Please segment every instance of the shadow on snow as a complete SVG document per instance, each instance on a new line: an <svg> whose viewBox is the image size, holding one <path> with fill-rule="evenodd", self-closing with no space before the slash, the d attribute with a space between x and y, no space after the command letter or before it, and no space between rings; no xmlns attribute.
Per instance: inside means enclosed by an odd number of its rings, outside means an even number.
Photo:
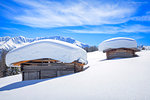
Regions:
<svg viewBox="0 0 150 100"><path fill-rule="evenodd" d="M24 87L31 85L32 85L45 81L51 80L62 77L72 75L74 74L69 74L70 75L66 75L57 77L44 79L34 80L21 81L17 82L4 86L0 88L0 92L1 91L11 90ZM86 67L82 70L84 71L88 69L89 67L90 66ZM77 73L73 73L75 74Z"/></svg>
<svg viewBox="0 0 150 100"><path fill-rule="evenodd" d="M4 86L0 88L0 91L11 90L24 87L26 86L33 85L37 83L49 80L54 79L55 78L50 78L46 79L33 80L21 81L17 82ZM56 78L58 78L57 76Z"/></svg>
<svg viewBox="0 0 150 100"><path fill-rule="evenodd" d="M129 59L137 57L138 57L140 56L136 55L132 57L122 57L118 58L120 57L109 59L104 59L98 61L107 61L116 60L125 59Z"/></svg>

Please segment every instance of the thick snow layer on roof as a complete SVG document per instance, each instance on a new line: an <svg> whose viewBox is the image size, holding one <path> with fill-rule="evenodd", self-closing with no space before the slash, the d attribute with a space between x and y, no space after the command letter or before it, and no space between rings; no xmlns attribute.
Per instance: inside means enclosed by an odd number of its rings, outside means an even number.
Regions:
<svg viewBox="0 0 150 100"><path fill-rule="evenodd" d="M114 38L106 40L101 43L100 43L99 47L99 51L104 51L108 49L124 48L137 48L137 43L134 39L122 37L117 37L119 38Z"/></svg>
<svg viewBox="0 0 150 100"><path fill-rule="evenodd" d="M109 60L105 60L105 54L101 52L92 52L87 54L88 56L88 64L89 68L82 72L65 76L51 79L32 80L26 81L21 81L22 79L21 74L19 75L11 76L3 78L0 78L0 100L55 100L150 100L150 65L149 61L150 57L150 51L146 51L138 52L136 53L140 56L138 57L121 59Z"/></svg>
<svg viewBox="0 0 150 100"><path fill-rule="evenodd" d="M36 42L23 46L19 48L17 48L9 52L8 53L6 56L6 62L7 66L9 66L13 63L21 61L30 60L38 59L43 58L49 58L61 61L62 62L68 63L72 62L76 60L79 60L79 62L86 63L87 63L87 55L86 51L79 47L72 44L56 40L42 40L37 42Z"/></svg>

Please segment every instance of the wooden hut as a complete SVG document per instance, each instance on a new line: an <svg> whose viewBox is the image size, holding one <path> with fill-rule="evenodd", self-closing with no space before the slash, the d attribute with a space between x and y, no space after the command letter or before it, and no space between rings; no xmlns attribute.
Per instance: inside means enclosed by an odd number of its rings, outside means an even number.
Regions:
<svg viewBox="0 0 150 100"><path fill-rule="evenodd" d="M107 59L118 58L123 58L132 57L136 56L135 52L139 51L137 48L137 44L135 40L130 38L126 38L120 37L119 38L115 38L107 40L103 42L99 45L99 50L104 52L105 54L106 52Z"/></svg>
<svg viewBox="0 0 150 100"><path fill-rule="evenodd" d="M44 59L31 60L27 61L23 61L15 63L12 64L15 66L16 66L20 65L21 67L22 76L22 80L30 80L39 79L52 78L65 75L71 74L82 71L83 69L83 65L85 65L77 62L67 63L59 62L59 61L48 58L44 58Z"/></svg>
<svg viewBox="0 0 150 100"><path fill-rule="evenodd" d="M51 40L41 41L30 44L14 50L10 52L6 55L6 64L9 66L14 67L12 66L17 66L21 67L22 76L22 80L28 80L39 79L52 78L65 75L71 74L82 71L83 69L83 67L86 63L86 52L82 49L78 47L68 43L60 42L62 41Z"/></svg>

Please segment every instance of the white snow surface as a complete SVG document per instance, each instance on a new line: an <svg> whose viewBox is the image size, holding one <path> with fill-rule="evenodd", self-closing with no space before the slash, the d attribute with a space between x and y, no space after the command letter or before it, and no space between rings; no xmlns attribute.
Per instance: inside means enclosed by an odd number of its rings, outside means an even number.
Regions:
<svg viewBox="0 0 150 100"><path fill-rule="evenodd" d="M150 100L150 61L149 63L150 55L150 51L146 51L138 52L136 53L140 56L139 57L118 59L106 60L106 56L104 53L96 51L97 52L88 53L88 64L89 68L82 72L65 76L60 77L51 79L33 80L27 81L21 81L21 74L4 78L0 78L0 100L55 100Z"/></svg>
<svg viewBox="0 0 150 100"><path fill-rule="evenodd" d="M61 41L56 40L52 40L48 39L49 40L41 40L37 42L32 43L18 48L14 49L7 54L6 57L6 62L7 66L11 66L11 64L16 62L28 60L31 60L43 58L49 58L61 61L62 62L68 63L72 62L76 60L79 60L79 62L86 63L87 63L87 55L86 51L79 47L69 43Z"/></svg>
<svg viewBox="0 0 150 100"><path fill-rule="evenodd" d="M122 37L116 37L118 38L114 38L106 40L101 43L100 43L99 47L99 51L103 51L109 49L124 48L137 48L137 43L134 39Z"/></svg>

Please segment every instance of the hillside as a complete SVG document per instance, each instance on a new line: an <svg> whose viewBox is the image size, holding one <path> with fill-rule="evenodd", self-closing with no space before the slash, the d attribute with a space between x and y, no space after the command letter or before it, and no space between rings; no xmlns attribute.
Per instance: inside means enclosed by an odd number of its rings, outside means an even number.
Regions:
<svg viewBox="0 0 150 100"><path fill-rule="evenodd" d="M88 53L89 68L88 68L84 71L79 73L61 77L50 79L37 80L27 81L21 81L21 75L17 75L4 78L0 78L0 100L43 100L41 99L48 100L102 100L150 100L150 65L149 61L150 57L150 51L141 51L143 52L138 52L139 57L131 58L120 59L106 60L105 58L105 54L104 54L100 52L96 52Z"/></svg>
<svg viewBox="0 0 150 100"><path fill-rule="evenodd" d="M47 39L51 39L58 40L70 43L78 46L83 48L88 47L88 45L80 42L72 38L67 38L59 36L48 37L44 37L30 38L26 38L22 36L17 37L13 37L13 38L6 36L8 37L0 37L0 49L4 49L9 51L10 50L14 48L19 47L26 44L31 43L35 41L43 40Z"/></svg>

